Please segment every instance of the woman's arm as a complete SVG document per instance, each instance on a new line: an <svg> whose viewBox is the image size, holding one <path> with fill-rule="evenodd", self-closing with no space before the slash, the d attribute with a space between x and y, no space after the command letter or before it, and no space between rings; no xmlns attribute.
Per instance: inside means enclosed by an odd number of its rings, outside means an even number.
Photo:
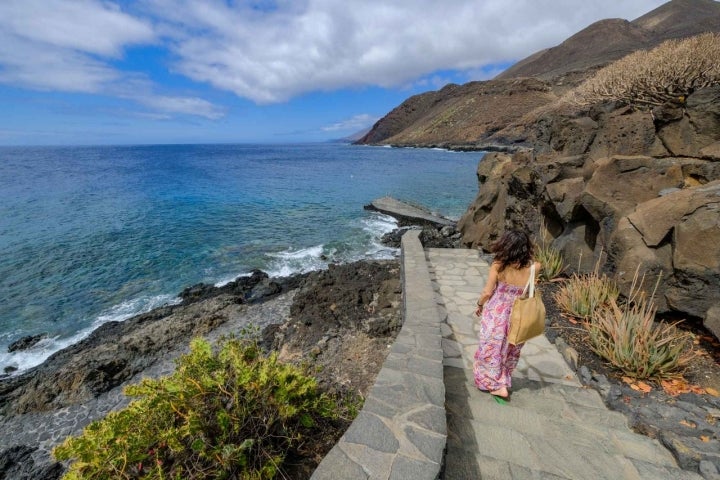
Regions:
<svg viewBox="0 0 720 480"><path fill-rule="evenodd" d="M493 262L490 268L487 281L483 290L481 293L477 303L476 315L479 316L482 311L483 305L488 301L495 289L498 281L499 263L497 262Z"/></svg>

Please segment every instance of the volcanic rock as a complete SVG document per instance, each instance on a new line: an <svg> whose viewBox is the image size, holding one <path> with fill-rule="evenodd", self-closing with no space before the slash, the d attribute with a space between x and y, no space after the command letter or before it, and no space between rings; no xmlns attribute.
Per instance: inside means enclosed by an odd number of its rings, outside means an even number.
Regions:
<svg viewBox="0 0 720 480"><path fill-rule="evenodd" d="M646 276L648 290L660 278L655 300L660 313L670 312L703 320L706 327L719 337L720 273L720 162L700 153L711 151L720 140L720 114L710 114L720 105L716 86L690 94L682 116L664 115L662 121L655 121L650 113L629 110L625 107L586 112L585 125L593 125L594 131L587 134L592 140L583 152L567 157L562 136L575 134L576 130L566 128L568 120L563 113L547 114L545 143L538 143L536 149L519 151L513 154L487 153L478 167L479 194L458 223L463 245L488 249L492 241L506 228L522 227L550 240L551 246L562 253L569 271L591 271L597 263L607 272L617 278L623 294L628 294L636 269ZM667 140L673 136L684 139L683 155L674 155L679 148Z"/></svg>
<svg viewBox="0 0 720 480"><path fill-rule="evenodd" d="M42 340L48 337L48 333L40 333L42 334L31 335L25 336L11 343L8 347L8 352L12 353L12 352L24 350L31 348Z"/></svg>

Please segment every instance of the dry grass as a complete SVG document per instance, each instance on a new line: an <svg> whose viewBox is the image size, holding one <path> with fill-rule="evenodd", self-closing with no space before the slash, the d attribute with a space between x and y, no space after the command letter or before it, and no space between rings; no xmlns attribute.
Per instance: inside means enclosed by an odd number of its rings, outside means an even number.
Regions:
<svg viewBox="0 0 720 480"><path fill-rule="evenodd" d="M578 105L587 105L610 100L620 100L639 108L649 108L669 102L683 103L688 95L698 89L720 83L720 34L707 33L686 39L665 41L654 49L637 51L619 60L600 70L597 74L563 97L562 101Z"/></svg>

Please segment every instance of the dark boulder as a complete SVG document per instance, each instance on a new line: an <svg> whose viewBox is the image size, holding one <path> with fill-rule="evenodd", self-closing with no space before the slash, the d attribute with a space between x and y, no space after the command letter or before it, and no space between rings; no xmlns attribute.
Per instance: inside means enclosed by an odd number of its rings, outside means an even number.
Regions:
<svg viewBox="0 0 720 480"><path fill-rule="evenodd" d="M48 480L55 480L60 478L64 472L64 467L59 462L47 462L36 465L33 454L37 449L26 445L17 445L0 452L0 479L15 480L33 480L37 479Z"/></svg>
<svg viewBox="0 0 720 480"><path fill-rule="evenodd" d="M28 349L32 347L49 336L47 333L40 333L42 334L31 335L25 336L11 343L8 347L8 352L22 351Z"/></svg>
<svg viewBox="0 0 720 480"><path fill-rule="evenodd" d="M184 305L215 297L219 295L226 294L237 296L238 303L244 302L246 298L257 284L268 278L267 274L255 268L249 276L242 276L222 286L218 286L201 283L185 288L179 295L183 300ZM273 293L280 293L278 291Z"/></svg>

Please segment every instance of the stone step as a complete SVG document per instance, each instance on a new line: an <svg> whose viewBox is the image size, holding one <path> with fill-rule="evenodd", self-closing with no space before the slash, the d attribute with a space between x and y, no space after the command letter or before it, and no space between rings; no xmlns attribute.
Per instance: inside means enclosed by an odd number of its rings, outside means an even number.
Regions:
<svg viewBox="0 0 720 480"><path fill-rule="evenodd" d="M620 431L628 431L626 418L617 412L598 409L582 409L558 402L546 403L542 400L533 409L518 408L507 405L511 412L518 410L528 412L528 416L541 423L545 420L573 425L579 425L586 424L590 426L601 425L608 429ZM463 398L447 394L446 399L448 407L455 409L455 414L471 419L484 418L484 404L462 404ZM468 414L467 409L482 411Z"/></svg>
<svg viewBox="0 0 720 480"><path fill-rule="evenodd" d="M694 472L689 471L676 467L664 467L647 463L639 460L631 459L634 465L638 471L642 479L677 480L704 480L704 477Z"/></svg>
<svg viewBox="0 0 720 480"><path fill-rule="evenodd" d="M551 478L587 478L630 479L635 480L640 478L631 462L613 446L609 449L597 445L594 437L585 438L577 433L569 436L558 436L558 429L548 428L547 433L541 434L515 426L503 425L492 425L448 414L448 436L446 462L450 473L452 463L448 457L465 455L479 457L481 473L486 458L493 459L495 469L506 463L507 468L518 467L531 471L548 473ZM486 472L479 477L485 479L489 474ZM515 478L509 475L504 478Z"/></svg>
<svg viewBox="0 0 720 480"><path fill-rule="evenodd" d="M505 405L497 405L489 394L480 394L486 397L482 399L468 399L450 395L445 398L448 413L449 429L462 442L473 441L477 435L463 436L470 433L463 424L472 423L480 432L490 427L511 429L536 439L546 438L548 443L568 444L590 448L596 452L610 455L621 454L628 457L664 466L677 466L671 454L656 441L645 436L633 433L626 427L614 427L602 422L594 422L583 417L581 412L578 420L549 416L524 408L513 407L511 402ZM454 432L449 424L456 425L460 429Z"/></svg>
<svg viewBox="0 0 720 480"><path fill-rule="evenodd" d="M531 420L519 410L508 414L511 409L506 405L497 405L490 399L487 417L480 422L448 413L448 435L445 478L513 478L623 479L634 480L646 479L671 480L680 478L698 480L703 478L696 474L679 469L668 452L645 437L629 432L615 431L606 427L554 422L548 419L540 424ZM463 477L464 472L480 471L480 476ZM487 420L491 417L495 419L493 424ZM511 476L506 475L509 469Z"/></svg>
<svg viewBox="0 0 720 480"><path fill-rule="evenodd" d="M590 388L575 387L561 384L541 383L536 381L524 379L513 379L513 387L511 403L515 408L522 408L555 418L563 418L567 420L579 421L583 419L606 422L613 427L627 427L627 420L623 414L608 409L596 391ZM474 387L470 371L447 366L444 368L445 382L448 393L467 395L483 394Z"/></svg>
<svg viewBox="0 0 720 480"><path fill-rule="evenodd" d="M514 407L530 410L554 418L561 418L574 421L585 420L595 423L601 422L615 428L628 429L627 419L623 413L610 410L605 405L597 391L591 388L575 387L558 384L546 384L542 386L537 382L519 379L514 381L514 387L511 398L511 403Z"/></svg>
<svg viewBox="0 0 720 480"><path fill-rule="evenodd" d="M630 460L630 464L623 460L624 470L622 476L618 477L604 471L595 471L569 472L572 476L566 476L540 469L531 468L464 450L448 448L441 480L474 480L478 479L487 480L557 480L561 479L576 480L592 479L597 480L690 480L703 480L699 475L674 467L661 467L636 460Z"/></svg>
<svg viewBox="0 0 720 480"><path fill-rule="evenodd" d="M641 479L645 478L672 479L680 478L701 479L698 475L678 468L672 455L655 440L631 432L623 415L606 409L596 392L588 389L527 381L516 382L511 401L504 405L497 404L489 394L475 389L466 377L469 371L445 367L446 385L446 407L448 418L448 446L446 458L446 478L602 478Z"/></svg>

